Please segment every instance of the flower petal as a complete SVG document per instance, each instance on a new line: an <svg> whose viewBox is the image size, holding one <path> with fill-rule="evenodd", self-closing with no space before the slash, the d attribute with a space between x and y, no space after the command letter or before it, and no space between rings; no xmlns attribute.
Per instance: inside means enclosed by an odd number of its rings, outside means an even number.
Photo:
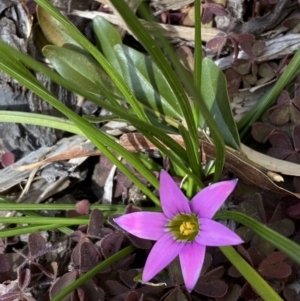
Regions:
<svg viewBox="0 0 300 301"><path fill-rule="evenodd" d="M192 212L196 213L199 217L212 218L234 189L237 183L237 179L233 180L225 181L213 184L201 190L198 194L193 197L189 204Z"/></svg>
<svg viewBox="0 0 300 301"><path fill-rule="evenodd" d="M202 268L205 256L206 246L201 245L196 242L192 242L185 245L181 251L179 255L180 262L185 285L189 292L191 292L196 284L199 278Z"/></svg>
<svg viewBox="0 0 300 301"><path fill-rule="evenodd" d="M207 246L226 246L235 245L243 243L243 240L236 234L231 230L225 226L213 220L205 218L200 218L199 220L200 226L200 230L198 235L195 240L200 244Z"/></svg>
<svg viewBox="0 0 300 301"><path fill-rule="evenodd" d="M165 233L154 245L148 257L143 271L142 280L143 282L147 282L150 280L163 269L171 262L173 261L180 252L184 246L185 242L176 242L170 233Z"/></svg>
<svg viewBox="0 0 300 301"><path fill-rule="evenodd" d="M180 189L169 174L166 171L162 170L160 174L160 199L163 211L168 218L172 218L176 215L180 213L184 213L188 214L191 213L190 207L188 201Z"/></svg>
<svg viewBox="0 0 300 301"><path fill-rule="evenodd" d="M140 238L152 240L158 240L165 232L165 226L167 222L166 216L162 213L154 212L133 212L135 213L126 214L114 219L114 220L121 228L130 233Z"/></svg>

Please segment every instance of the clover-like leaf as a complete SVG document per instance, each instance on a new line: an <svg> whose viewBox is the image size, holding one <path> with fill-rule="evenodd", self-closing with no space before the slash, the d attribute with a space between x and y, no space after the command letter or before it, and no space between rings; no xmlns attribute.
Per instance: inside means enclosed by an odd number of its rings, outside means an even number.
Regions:
<svg viewBox="0 0 300 301"><path fill-rule="evenodd" d="M261 122L257 122L252 125L251 132L252 137L258 142L263 143L267 142L267 141L272 133L276 131L276 129L274 126L266 124Z"/></svg>
<svg viewBox="0 0 300 301"><path fill-rule="evenodd" d="M290 265L284 262L286 255L279 251L271 254L260 264L258 268L258 272L262 275L266 277L278 279L286 278L290 275L292 271Z"/></svg>
<svg viewBox="0 0 300 301"><path fill-rule="evenodd" d="M202 11L202 20L201 20L203 24L210 23L208 22L212 21L214 16L223 16L227 15L227 12L222 5L214 2L210 0L205 0L205 2L206 3L202 4L203 13Z"/></svg>

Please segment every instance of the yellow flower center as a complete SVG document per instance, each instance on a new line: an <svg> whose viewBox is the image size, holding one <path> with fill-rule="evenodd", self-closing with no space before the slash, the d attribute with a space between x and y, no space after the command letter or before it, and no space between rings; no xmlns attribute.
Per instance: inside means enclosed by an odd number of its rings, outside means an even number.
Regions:
<svg viewBox="0 0 300 301"><path fill-rule="evenodd" d="M195 225L191 222L184 222L180 225L179 229L180 233L184 235L189 235L193 233L194 231L195 233Z"/></svg>
<svg viewBox="0 0 300 301"><path fill-rule="evenodd" d="M167 230L171 232L175 240L180 241L185 241L187 242L194 241L200 230L200 227L198 217L194 214L178 214L171 220L169 222L167 226Z"/></svg>

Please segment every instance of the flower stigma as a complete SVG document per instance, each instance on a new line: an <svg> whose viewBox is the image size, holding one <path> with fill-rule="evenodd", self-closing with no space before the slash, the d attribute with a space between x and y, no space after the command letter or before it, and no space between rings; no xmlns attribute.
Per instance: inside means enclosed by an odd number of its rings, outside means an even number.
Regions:
<svg viewBox="0 0 300 301"><path fill-rule="evenodd" d="M178 214L171 220L169 222L167 226L168 231L170 231L173 235L176 241L183 241L188 242L193 241L198 234L200 229L198 217L194 214Z"/></svg>

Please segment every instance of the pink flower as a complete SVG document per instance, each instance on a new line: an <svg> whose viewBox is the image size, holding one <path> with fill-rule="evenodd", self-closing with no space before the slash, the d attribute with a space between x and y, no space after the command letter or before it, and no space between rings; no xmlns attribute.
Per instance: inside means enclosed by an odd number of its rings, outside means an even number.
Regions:
<svg viewBox="0 0 300 301"><path fill-rule="evenodd" d="M225 181L210 185L202 190L189 202L169 174L165 171L161 171L160 176L160 197L163 213L153 212L137 212L124 215L113 220L119 225L119 226L128 232L140 238L157 241L154 245L147 259L143 272L142 278L143 282L147 282L174 260L179 255L182 272L186 288L190 291L193 289L200 275L205 255L206 246L222 246L235 245L243 243L242 239L232 231L223 225L211 219L236 186L237 180Z"/></svg>

